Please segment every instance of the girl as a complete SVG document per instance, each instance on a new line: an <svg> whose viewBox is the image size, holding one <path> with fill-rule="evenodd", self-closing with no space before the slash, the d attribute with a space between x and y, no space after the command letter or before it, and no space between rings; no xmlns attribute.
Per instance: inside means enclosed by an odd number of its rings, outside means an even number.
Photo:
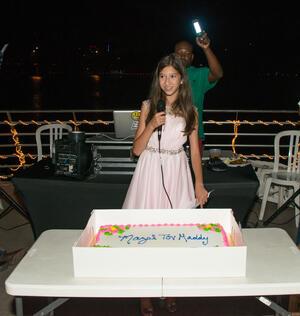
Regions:
<svg viewBox="0 0 300 316"><path fill-rule="evenodd" d="M203 184L201 161L198 142L198 126L197 115L193 104L188 80L181 60L174 53L161 59L155 71L150 93L150 100L144 101L141 108L139 124L135 137L133 147L133 152L139 159L123 205L123 209L193 208L200 204L201 208L207 202L208 194ZM150 299L144 297L141 301L141 311L143 316L153 316L153 309ZM192 165L195 178L195 187L193 183L190 168L183 146L189 138ZM168 298L166 307L171 312L176 312L176 307L174 299ZM158 104L165 104L165 111L158 109Z"/></svg>
<svg viewBox="0 0 300 316"><path fill-rule="evenodd" d="M203 184L201 161L199 150L197 130L198 126L196 111L192 103L190 88L183 64L174 53L161 59L154 74L150 95L150 100L143 102L141 109L140 119L133 146L133 154L140 157L123 205L124 209L149 209L172 208L194 208L198 203L202 207L207 201L207 192ZM195 190L192 182L192 178L187 158L182 145L187 141L187 136L189 140L191 153L191 160L195 178ZM165 112L157 112L157 106L162 99L165 103ZM158 129L161 125L162 127L160 143L158 139Z"/></svg>

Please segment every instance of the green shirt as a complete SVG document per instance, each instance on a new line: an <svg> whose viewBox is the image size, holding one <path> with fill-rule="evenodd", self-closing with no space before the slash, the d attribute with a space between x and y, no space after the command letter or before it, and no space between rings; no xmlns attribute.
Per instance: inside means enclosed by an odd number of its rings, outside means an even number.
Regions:
<svg viewBox="0 0 300 316"><path fill-rule="evenodd" d="M204 96L207 91L212 88L216 85L217 81L211 83L208 81L209 69L210 68L204 67L199 68L191 66L186 69L189 80L191 86L193 102L196 107L198 111L199 124L198 131L199 136L203 141L205 138L204 134L203 119L203 106Z"/></svg>

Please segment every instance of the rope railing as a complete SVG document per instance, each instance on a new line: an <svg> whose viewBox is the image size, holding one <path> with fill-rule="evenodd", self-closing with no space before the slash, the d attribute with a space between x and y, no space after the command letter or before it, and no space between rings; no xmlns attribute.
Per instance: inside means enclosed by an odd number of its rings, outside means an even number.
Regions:
<svg viewBox="0 0 300 316"><path fill-rule="evenodd" d="M9 120L0 121L0 125L4 125L15 126L20 125L27 126L31 125L40 126L46 124L71 124L75 126L79 126L85 124L91 125L100 124L108 125L115 123L112 121L104 121L99 119L97 120L73 120L56 120L50 121L46 120L38 121L33 120L27 121L19 120L10 122ZM282 121L272 120L274 121L264 121L260 120L254 121L242 120L244 121L238 121L240 125L251 125L249 126L258 125L270 126L269 125L287 126L289 125L295 127L300 125L300 120L295 122L290 120ZM203 121L205 125L235 125L237 121L235 120L218 121L216 120Z"/></svg>
<svg viewBox="0 0 300 316"><path fill-rule="evenodd" d="M50 121L46 120L38 121L33 120L27 121L20 120L16 121L11 121L5 120L1 122L0 121L0 125L4 125L15 126L20 125L27 126L32 125L39 126L47 124L71 124L75 126L79 126L83 124L93 125L97 124L101 124L106 125L113 124L113 121L93 120L95 121L84 120L80 121L76 121L69 119L71 120L56 120Z"/></svg>
<svg viewBox="0 0 300 316"><path fill-rule="evenodd" d="M275 120L271 121L261 121L263 120L251 121L245 120L241 121L231 120L222 121L208 120L210 121L205 121L203 122L207 125L211 124L216 125L224 125L229 124L234 125L238 122L239 125L252 125L250 126L257 125L262 125L266 126L273 125L283 126L286 125L290 125L294 127L298 125L299 127L300 125L300 121L296 121L294 122L289 120L283 121L279 121Z"/></svg>

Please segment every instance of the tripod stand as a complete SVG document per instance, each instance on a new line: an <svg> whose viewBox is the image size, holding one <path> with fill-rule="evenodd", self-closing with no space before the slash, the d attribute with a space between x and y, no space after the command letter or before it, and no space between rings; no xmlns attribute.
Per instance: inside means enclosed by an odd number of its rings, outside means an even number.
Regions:
<svg viewBox="0 0 300 316"><path fill-rule="evenodd" d="M5 209L1 212L0 213L0 220L10 213L14 208L20 215L21 215L31 223L31 219L28 212L25 207L20 204L3 189L0 186L0 199L6 203L7 205ZM18 251L13 251L9 253L3 248L2 249L0 244L0 271L4 271L8 267L9 263L9 257L11 257L20 251L21 249L16 250Z"/></svg>
<svg viewBox="0 0 300 316"><path fill-rule="evenodd" d="M24 218L29 220L29 214L27 210L17 202L7 193L1 188L0 189L0 198L2 198L8 204L7 208L0 213L0 219L7 215L12 209L15 209L18 213L24 217Z"/></svg>
<svg viewBox="0 0 300 316"><path fill-rule="evenodd" d="M267 219L264 221L263 222L263 226L267 226L270 223L280 214L287 208L290 206L297 207L300 211L300 205L297 205L295 201L295 199L300 193L300 189L298 189L298 190L294 192L292 196L281 206Z"/></svg>

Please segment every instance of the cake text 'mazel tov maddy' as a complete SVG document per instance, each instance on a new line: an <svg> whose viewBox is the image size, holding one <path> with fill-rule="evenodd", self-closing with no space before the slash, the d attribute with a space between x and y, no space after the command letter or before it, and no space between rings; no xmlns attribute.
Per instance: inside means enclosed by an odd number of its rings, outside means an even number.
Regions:
<svg viewBox="0 0 300 316"><path fill-rule="evenodd" d="M202 242L203 246L208 244L208 236L204 236L201 234L191 235L187 235L184 233L179 233L174 235L168 234L152 234L149 236L142 236L130 234L121 236L118 236L120 240L120 242L124 242L128 244L132 244L135 243L140 244L144 244L148 242L149 241L157 240L170 241L174 241L176 240L181 241L187 243L191 241L198 241Z"/></svg>

